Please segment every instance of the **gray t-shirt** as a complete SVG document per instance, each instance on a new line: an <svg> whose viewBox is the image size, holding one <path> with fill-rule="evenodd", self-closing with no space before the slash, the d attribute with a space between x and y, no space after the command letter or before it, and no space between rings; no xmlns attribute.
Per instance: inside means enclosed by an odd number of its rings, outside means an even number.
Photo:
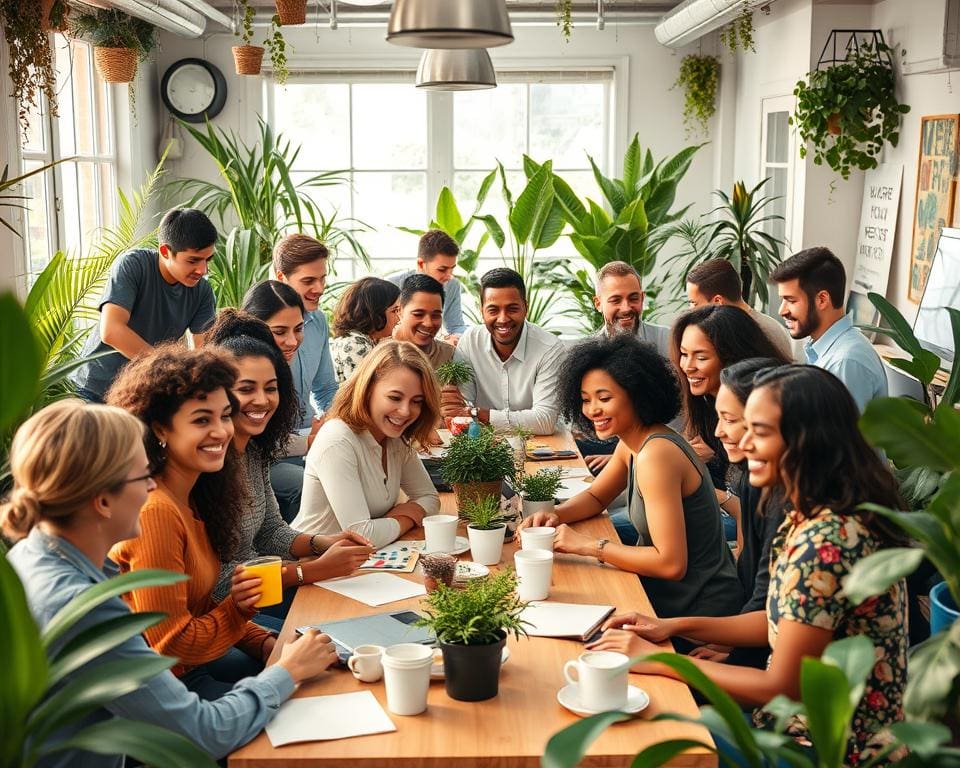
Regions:
<svg viewBox="0 0 960 768"><path fill-rule="evenodd" d="M100 310L108 303L123 307L130 312L129 327L151 345L179 339L188 328L194 333L204 332L214 319L216 309L214 294L208 282L203 279L193 288L177 283L171 285L164 280L159 268L159 253L151 249L136 249L123 254L112 266L103 295L98 306ZM82 354L86 356L105 351L113 352L82 366L73 377L77 387L85 389L102 398L128 359L102 342L98 323L88 336Z"/></svg>

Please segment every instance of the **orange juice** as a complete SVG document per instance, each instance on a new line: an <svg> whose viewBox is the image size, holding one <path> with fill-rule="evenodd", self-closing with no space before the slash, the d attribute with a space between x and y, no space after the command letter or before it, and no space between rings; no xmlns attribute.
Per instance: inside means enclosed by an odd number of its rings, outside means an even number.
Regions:
<svg viewBox="0 0 960 768"><path fill-rule="evenodd" d="M247 561L244 565L244 575L250 577L260 577L262 593L259 599L254 605L258 608L275 605L281 603L283 598L282 591L282 563L280 557L272 556L266 556Z"/></svg>

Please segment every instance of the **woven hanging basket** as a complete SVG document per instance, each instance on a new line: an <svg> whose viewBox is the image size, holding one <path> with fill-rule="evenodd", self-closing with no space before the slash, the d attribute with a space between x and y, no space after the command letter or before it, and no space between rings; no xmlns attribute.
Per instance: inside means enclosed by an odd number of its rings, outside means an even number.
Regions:
<svg viewBox="0 0 960 768"><path fill-rule="evenodd" d="M56 25L51 22L50 15L53 9L55 0L41 0L41 29L45 32L64 32L67 27L67 21L69 14L69 6L64 6L62 17L60 24Z"/></svg>
<svg viewBox="0 0 960 768"><path fill-rule="evenodd" d="M103 80L109 83L129 83L133 81L136 75L138 60L137 51L130 48L94 47L94 61L97 71Z"/></svg>
<svg viewBox="0 0 960 768"><path fill-rule="evenodd" d="M261 72L262 62L264 54L264 48L260 46L248 45L233 46L232 50L235 62L235 69L237 74L242 75L259 75Z"/></svg>
<svg viewBox="0 0 960 768"><path fill-rule="evenodd" d="M275 0L276 9L282 26L301 25L306 23L306 0Z"/></svg>

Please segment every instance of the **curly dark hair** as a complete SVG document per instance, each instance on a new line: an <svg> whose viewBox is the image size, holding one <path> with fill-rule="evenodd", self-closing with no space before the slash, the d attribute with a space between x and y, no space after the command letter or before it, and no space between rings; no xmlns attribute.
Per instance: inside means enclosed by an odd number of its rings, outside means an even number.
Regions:
<svg viewBox="0 0 960 768"><path fill-rule="evenodd" d="M238 373L228 352L208 347L190 351L174 341L157 347L150 353L136 357L125 366L107 393L108 403L122 408L136 416L148 427L143 441L153 472L162 475L165 467L165 454L153 429L154 425L170 426L174 416L186 401L195 398L202 399L219 389L223 388L233 409L238 405L232 391ZM239 456L231 444L227 448L223 469L214 473L202 473L190 493L190 500L205 525L208 537L221 562L231 562L237 550L239 522L243 516L247 500L242 464Z"/></svg>
<svg viewBox="0 0 960 768"><path fill-rule="evenodd" d="M780 473L785 495L794 500L796 511L809 520L824 506L836 513L857 515L871 531L887 544L904 544L907 538L897 526L869 512L856 510L861 503L870 502L895 509L905 509L896 480L880 456L867 442L858 428L860 413L846 386L834 374L815 366L791 364L758 374L754 384L754 392L765 389L770 391L780 406L781 414L779 430L786 446L780 462Z"/></svg>
<svg viewBox="0 0 960 768"><path fill-rule="evenodd" d="M680 365L680 348L684 331L691 325L697 326L711 342L723 368L748 358L772 358L783 364L791 363L773 343L766 334L747 312L736 307L710 304L685 312L675 322L671 332L670 347L670 356L679 376L683 375ZM727 466L726 455L722 445L715 435L717 420L713 396L706 395L694 396L685 383L681 388L684 414L686 420L685 433L688 438L700 437L721 461L724 473Z"/></svg>
<svg viewBox="0 0 960 768"><path fill-rule="evenodd" d="M261 434L252 438L269 465L285 457L290 433L296 431L302 419L302 413L289 366L283 357L268 326L263 321L244 311L226 307L218 315L206 338L207 343L221 346L231 352L236 358L261 357L268 359L272 364L276 375L279 397L279 405Z"/></svg>
<svg viewBox="0 0 960 768"><path fill-rule="evenodd" d="M629 335L618 335L610 338L590 338L580 342L568 350L558 386L558 397L563 417L580 429L589 433L593 431L593 424L582 413L581 385L585 375L594 370L602 370L612 377L627 393L637 417L645 425L666 424L675 418L680 408L680 386L675 372L667 360L661 356L653 345Z"/></svg>
<svg viewBox="0 0 960 768"><path fill-rule="evenodd" d="M369 336L384 329L386 325L385 314L388 308L398 300L401 289L390 281L375 277L364 277L350 285L341 296L334 311L332 327L334 337L340 337L352 332L359 332Z"/></svg>

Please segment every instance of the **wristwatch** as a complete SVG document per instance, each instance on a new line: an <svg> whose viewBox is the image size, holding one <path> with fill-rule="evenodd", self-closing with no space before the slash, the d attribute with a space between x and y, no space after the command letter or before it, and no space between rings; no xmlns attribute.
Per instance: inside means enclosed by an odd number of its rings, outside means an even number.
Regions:
<svg viewBox="0 0 960 768"><path fill-rule="evenodd" d="M318 548L315 543L316 537L320 534L316 534L310 537L309 543L311 551L314 555L319 556L324 552Z"/></svg>
<svg viewBox="0 0 960 768"><path fill-rule="evenodd" d="M600 564L604 564L603 554L603 550L606 544L609 543L608 539L603 538L598 541L597 548L597 559Z"/></svg>

